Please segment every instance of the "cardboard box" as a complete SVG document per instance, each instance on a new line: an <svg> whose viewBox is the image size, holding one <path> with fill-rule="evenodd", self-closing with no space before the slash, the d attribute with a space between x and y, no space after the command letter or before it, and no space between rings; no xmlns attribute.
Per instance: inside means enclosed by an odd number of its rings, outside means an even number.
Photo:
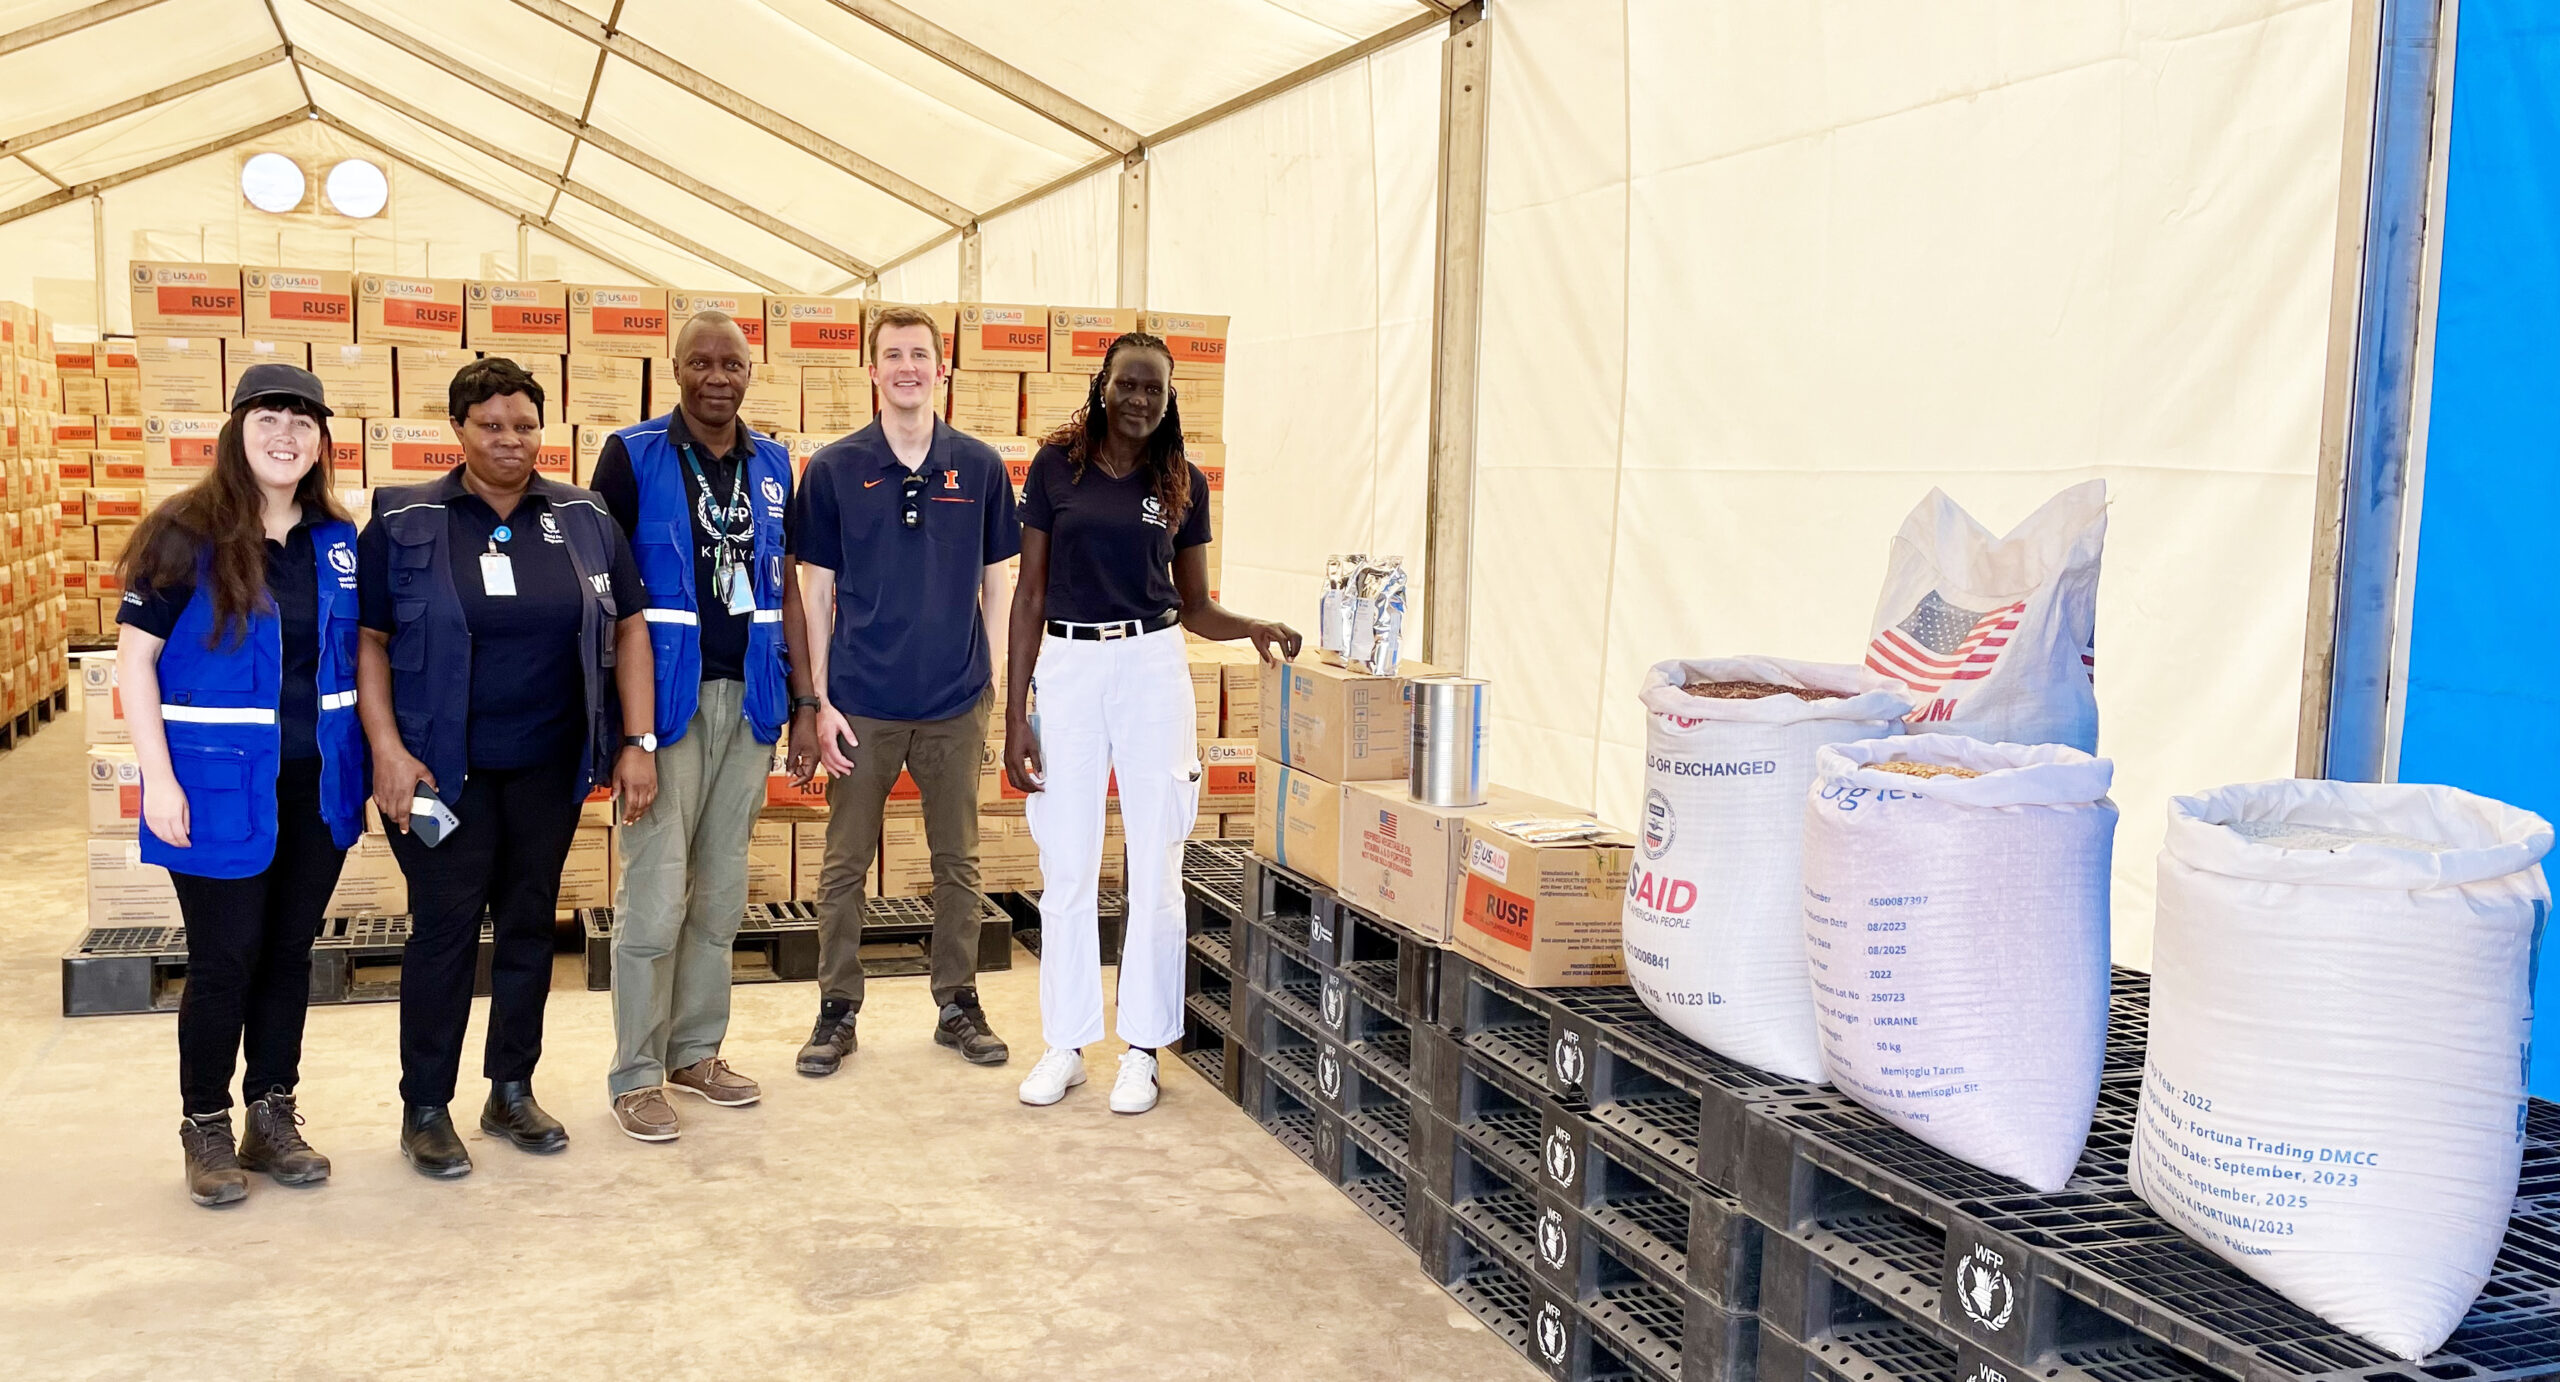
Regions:
<svg viewBox="0 0 2560 1382"><path fill-rule="evenodd" d="M111 651L81 653L74 658L83 713L85 738L89 745L128 744L131 736L123 715L116 671L116 654Z"/></svg>
<svg viewBox="0 0 2560 1382"><path fill-rule="evenodd" d="M240 375L255 364L285 364L308 370L311 358L311 345L302 341L235 337L222 340L223 380L222 396L226 403L236 392Z"/></svg>
<svg viewBox="0 0 2560 1382"><path fill-rule="evenodd" d="M1210 812L1252 809L1257 795L1258 747L1252 740L1210 740L1199 744L1203 775L1200 810Z"/></svg>
<svg viewBox="0 0 2560 1382"><path fill-rule="evenodd" d="M565 357L559 355L521 353L496 357L507 359L518 366L541 388L544 400L543 414L547 422L565 421L560 416L566 389ZM483 358L493 358L485 352Z"/></svg>
<svg viewBox="0 0 2560 1382"><path fill-rule="evenodd" d="M144 450L142 415L106 415L99 418L100 450L125 452L138 455Z"/></svg>
<svg viewBox="0 0 2560 1382"><path fill-rule="evenodd" d="M681 390L675 375L673 360L661 357L653 357L644 361L644 415L651 417L660 416L673 410L680 402Z"/></svg>
<svg viewBox="0 0 2560 1382"><path fill-rule="evenodd" d="M564 391L558 412L559 420L582 427L619 428L643 421L642 384L643 362L637 358L606 355L570 355L564 366Z"/></svg>
<svg viewBox="0 0 2560 1382"><path fill-rule="evenodd" d="M329 405L338 418L392 417L399 413L392 345L349 345L316 346L311 353L311 370L321 382ZM439 399L438 413L444 405Z"/></svg>
<svg viewBox="0 0 2560 1382"><path fill-rule="evenodd" d="M572 480L581 487L589 487L604 444L613 434L615 428L592 426L574 427Z"/></svg>
<svg viewBox="0 0 2560 1382"><path fill-rule="evenodd" d="M394 416L416 420L443 420L449 418L452 378L466 365L479 358L478 352L463 348L400 346L392 348L397 386L397 404Z"/></svg>
<svg viewBox="0 0 2560 1382"><path fill-rule="evenodd" d="M228 413L228 396L224 386L222 338L210 336L186 337L152 337L142 338L137 344L141 370L139 393L144 413Z"/></svg>
<svg viewBox="0 0 2560 1382"><path fill-rule="evenodd" d="M964 370L952 373L949 421L956 430L978 437L1021 435L1021 374Z"/></svg>
<svg viewBox="0 0 2560 1382"><path fill-rule="evenodd" d="M1319 776L1266 761L1258 766L1252 840L1257 853L1331 887L1337 880L1341 863L1343 787Z"/></svg>
<svg viewBox="0 0 2560 1382"><path fill-rule="evenodd" d="M1261 724L1260 697L1264 666L1259 657L1248 651L1244 657L1221 663L1222 686L1221 737L1259 739Z"/></svg>
<svg viewBox="0 0 2560 1382"><path fill-rule="evenodd" d="M108 616L103 616L100 604L95 599L71 597L65 601L65 631L68 638L80 641L94 641L104 636L104 631L109 627Z"/></svg>
<svg viewBox="0 0 2560 1382"><path fill-rule="evenodd" d="M355 341L360 344L436 346L459 349L464 345L464 280L439 278L405 278L366 274L357 279Z"/></svg>
<svg viewBox="0 0 2560 1382"><path fill-rule="evenodd" d="M1265 763L1283 763L1338 783L1405 778L1409 751L1408 699L1404 678L1437 670L1409 660L1399 676L1382 677L1304 657L1285 666L1261 668L1257 741Z"/></svg>
<svg viewBox="0 0 2560 1382"><path fill-rule="evenodd" d="M463 452L449 422L396 419L369 419L365 424L364 476L366 488L432 483L463 462Z"/></svg>
<svg viewBox="0 0 2560 1382"><path fill-rule="evenodd" d="M1195 710L1195 737L1204 741L1217 739L1221 693L1221 661L1215 653L1203 653L1199 644L1188 651L1187 666Z"/></svg>
<svg viewBox="0 0 2560 1382"><path fill-rule="evenodd" d="M576 830L562 871L558 907L571 909L614 905L614 874L610 830L583 825Z"/></svg>
<svg viewBox="0 0 2560 1382"><path fill-rule="evenodd" d="M87 573L91 594L103 603L112 604L120 601L126 591L115 561L103 560L89 564Z"/></svg>
<svg viewBox="0 0 2560 1382"><path fill-rule="evenodd" d="M1236 813L1226 813L1221 816L1221 839L1250 841L1253 837L1254 815L1249 812Z"/></svg>
<svg viewBox="0 0 2560 1382"><path fill-rule="evenodd" d="M569 314L568 354L636 358L661 356L667 353L669 322L667 291L657 287L591 286L572 285L568 290Z"/></svg>
<svg viewBox="0 0 2560 1382"><path fill-rule="evenodd" d="M790 824L793 837L793 874L792 895L796 900L817 901L820 893L819 884L824 862L827 823L818 821L801 821Z"/></svg>
<svg viewBox="0 0 2560 1382"><path fill-rule="evenodd" d="M564 484L575 484L576 429L565 423L552 423L543 428L535 465L537 473Z"/></svg>
<svg viewBox="0 0 2560 1382"><path fill-rule="evenodd" d="M1138 329L1140 312L1133 308L1059 308L1051 309L1046 371L1074 375L1080 380L1086 380L1099 370L1111 344L1120 336Z"/></svg>
<svg viewBox="0 0 2560 1382"><path fill-rule="evenodd" d="M93 837L87 841L86 883L90 927L182 925L181 915L168 870L141 861L137 831L134 837Z"/></svg>
<svg viewBox="0 0 2560 1382"><path fill-rule="evenodd" d="M1187 445L1185 450L1193 450L1205 444L1223 443L1224 382L1222 373L1182 377L1175 385L1176 405L1180 413L1182 433ZM1219 463L1223 469L1223 445L1220 445Z"/></svg>
<svg viewBox="0 0 2560 1382"><path fill-rule="evenodd" d="M1174 373L1177 378L1223 374L1226 361L1230 318L1218 316L1147 311L1141 314L1141 329L1166 340L1174 359Z"/></svg>
<svg viewBox="0 0 2560 1382"><path fill-rule="evenodd" d="M74 452L82 453L84 461L86 451L97 449L99 432L98 417L89 415L65 415L54 416L52 427L57 453Z"/></svg>
<svg viewBox="0 0 2560 1382"><path fill-rule="evenodd" d="M1090 373L1029 373L1022 376L1023 435L1040 439L1073 421L1075 414L1087 404L1092 377Z"/></svg>
<svg viewBox="0 0 2560 1382"><path fill-rule="evenodd" d="M106 376L106 412L119 415L137 415L142 411L138 369L135 373L121 376Z"/></svg>
<svg viewBox="0 0 2560 1382"><path fill-rule="evenodd" d="M803 405L799 367L758 364L752 367L748 391L740 406L739 415L749 427L768 435L799 430Z"/></svg>
<svg viewBox="0 0 2560 1382"><path fill-rule="evenodd" d="M988 437L980 439L997 453L998 459L1005 464L1009 478L1018 495L1022 484L1027 477L1030 465L1041 443L1038 439L1029 437Z"/></svg>
<svg viewBox="0 0 2560 1382"><path fill-rule="evenodd" d="M785 902L792 899L794 886L794 824L783 821L759 821L752 827L748 856L748 902L753 903Z"/></svg>
<svg viewBox="0 0 2560 1382"><path fill-rule="evenodd" d="M926 313L935 320L941 337L941 359L946 369L953 368L957 350L957 326L959 311L957 304L896 304L884 302L868 302L864 304L865 342L875 330L879 314L889 306L910 306Z"/></svg>
<svg viewBox="0 0 2560 1382"><path fill-rule="evenodd" d="M105 564L110 571L120 561L136 528L134 523L111 523L89 528L97 552L95 562ZM103 600L110 593L93 582L90 594ZM115 593L122 594L119 587Z"/></svg>
<svg viewBox="0 0 2560 1382"><path fill-rule="evenodd" d="M885 818L879 859L880 881L877 895L886 898L921 898L930 896L932 888L929 845L921 815Z"/></svg>
<svg viewBox="0 0 2560 1382"><path fill-rule="evenodd" d="M131 330L136 336L227 336L240 334L242 315L241 269L236 264L197 264L133 261L129 270Z"/></svg>
<svg viewBox="0 0 2560 1382"><path fill-rule="evenodd" d="M569 352L568 286L555 282L508 282L474 280L466 282L466 344L486 354L559 356Z"/></svg>
<svg viewBox="0 0 2560 1382"><path fill-rule="evenodd" d="M1049 368L1049 321L1046 309L1035 306L975 303L962 303L959 308L958 351L954 368L973 371L1046 372Z"/></svg>
<svg viewBox="0 0 2560 1382"><path fill-rule="evenodd" d="M1518 818L1479 816L1461 824L1462 873L1454 948L1495 972L1530 987L1618 986L1627 982L1619 925L1636 841L1622 833L1608 832L1591 839L1540 845L1498 828L1494 821Z"/></svg>
<svg viewBox="0 0 2560 1382"><path fill-rule="evenodd" d="M244 274L241 335L253 339L328 344L351 343L354 339L354 301L352 275L345 271L248 267Z"/></svg>
<svg viewBox="0 0 2560 1382"><path fill-rule="evenodd" d="M87 749L88 790L87 794L89 827L92 834L137 836L141 817L141 778L132 747L128 744L98 744Z"/></svg>
<svg viewBox="0 0 2560 1382"><path fill-rule="evenodd" d="M874 401L871 381L866 368L810 366L799 368L801 413L799 426L788 430L827 435L828 439L866 427L874 415Z"/></svg>
<svg viewBox="0 0 2560 1382"><path fill-rule="evenodd" d="M95 343L77 342L57 343L54 349L53 360L58 373L63 376L97 374L99 346Z"/></svg>
<svg viewBox="0 0 2560 1382"><path fill-rule="evenodd" d="M762 295L725 292L700 292L677 290L669 293L667 299L667 329L663 348L659 353L672 358L684 327L692 318L706 311L718 311L731 317L739 326L747 341L751 362L766 363L766 316L765 299Z"/></svg>
<svg viewBox="0 0 2560 1382"><path fill-rule="evenodd" d="M383 833L364 833L346 854L337 886L328 903L328 916L395 916L409 912L408 884Z"/></svg>
<svg viewBox="0 0 2560 1382"><path fill-rule="evenodd" d="M1463 808L1437 807L1415 800L1401 782L1347 784L1344 797L1342 857L1337 888L1343 900L1356 909L1394 923L1435 944L1449 945L1457 914L1463 870L1462 829L1465 820L1530 815L1567 816L1588 814L1568 805L1499 786L1489 787L1486 804Z"/></svg>
<svg viewBox="0 0 2560 1382"><path fill-rule="evenodd" d="M765 316L764 359L773 365L856 368L864 364L865 301L857 298L770 296L763 299Z"/></svg>
<svg viewBox="0 0 2560 1382"><path fill-rule="evenodd" d="M219 434L228 421L227 414L195 414L176 413L147 415L144 424L145 486L190 485L212 474Z"/></svg>
<svg viewBox="0 0 2560 1382"><path fill-rule="evenodd" d="M95 344L93 357L96 373L111 380L138 378L139 363L133 340L127 337L108 339Z"/></svg>
<svg viewBox="0 0 2560 1382"><path fill-rule="evenodd" d="M108 382L105 378L91 375L75 375L65 374L58 381L59 408L64 412L98 414L109 410Z"/></svg>

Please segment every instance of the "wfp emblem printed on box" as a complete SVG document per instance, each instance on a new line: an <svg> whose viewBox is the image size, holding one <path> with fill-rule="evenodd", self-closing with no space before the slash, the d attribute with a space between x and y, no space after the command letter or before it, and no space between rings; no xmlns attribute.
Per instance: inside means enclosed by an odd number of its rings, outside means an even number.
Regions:
<svg viewBox="0 0 2560 1382"><path fill-rule="evenodd" d="M387 441L389 433L387 425L378 422L370 425L369 430L369 439L375 441Z"/></svg>
<svg viewBox="0 0 2560 1382"><path fill-rule="evenodd" d="M590 295L586 289L577 289L572 292L571 298L573 307L583 307L589 305Z"/></svg>
<svg viewBox="0 0 2560 1382"><path fill-rule="evenodd" d="M165 432L165 424L162 418L156 415L146 418L145 426L146 434L155 436Z"/></svg>
<svg viewBox="0 0 2560 1382"><path fill-rule="evenodd" d="M133 270L134 282L138 285L149 285L153 282L151 270L147 266L137 265Z"/></svg>
<svg viewBox="0 0 2560 1382"><path fill-rule="evenodd" d="M1642 842L1647 858L1659 860L1669 851L1676 837L1675 814L1667 797L1658 789L1647 791Z"/></svg>
<svg viewBox="0 0 2560 1382"><path fill-rule="evenodd" d="M470 285L468 290L470 301L477 303L487 301L487 288L483 285L475 283Z"/></svg>

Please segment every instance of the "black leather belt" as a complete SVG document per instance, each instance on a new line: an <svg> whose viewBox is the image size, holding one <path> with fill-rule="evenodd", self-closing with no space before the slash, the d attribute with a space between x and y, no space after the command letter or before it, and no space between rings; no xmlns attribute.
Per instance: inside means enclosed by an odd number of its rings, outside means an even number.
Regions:
<svg viewBox="0 0 2560 1382"><path fill-rule="evenodd" d="M1151 619L1118 621L1107 623L1073 623L1055 620L1046 621L1044 626L1046 634L1069 639L1092 641L1109 641L1135 637L1175 627L1180 621L1180 609L1173 609Z"/></svg>

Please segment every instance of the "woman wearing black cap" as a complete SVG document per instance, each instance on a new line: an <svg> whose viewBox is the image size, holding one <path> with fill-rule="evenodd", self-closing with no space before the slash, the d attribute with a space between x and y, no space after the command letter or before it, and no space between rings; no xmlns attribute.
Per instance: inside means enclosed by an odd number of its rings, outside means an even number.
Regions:
<svg viewBox="0 0 2560 1382"><path fill-rule="evenodd" d="M211 474L147 514L124 555L118 662L120 691L142 780L140 858L169 869L185 923L188 971L177 1024L188 1193L201 1206L240 1201L254 1170L290 1186L325 1181L331 1164L302 1138L295 1095L314 940L348 848L362 831L368 748L354 711L357 646L356 532L330 495L328 410L318 379L296 367L265 363L244 372L217 440ZM235 1150L229 1113L233 1062L245 1045L247 1119Z"/></svg>

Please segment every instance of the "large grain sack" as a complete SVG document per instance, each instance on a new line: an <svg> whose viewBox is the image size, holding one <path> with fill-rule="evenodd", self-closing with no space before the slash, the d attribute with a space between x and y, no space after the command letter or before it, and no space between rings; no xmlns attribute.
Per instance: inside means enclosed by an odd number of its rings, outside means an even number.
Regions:
<svg viewBox="0 0 2560 1382"><path fill-rule="evenodd" d="M2520 1170L2535 945L2550 896L2539 864L2554 836L2537 815L2446 787L2273 780L2173 799L2159 867L2148 1062L2131 1167L2133 1188L2173 1225L2313 1313L2408 1360L2441 1346L2480 1291L2501 1245Z"/></svg>
<svg viewBox="0 0 2560 1382"><path fill-rule="evenodd" d="M1736 1060L1797 1080L1819 1080L1821 1068L1801 933L1802 802L1813 776L1815 751L1824 745L1893 735L1910 706L1898 683L1856 667L1761 658L1661 662L1650 669L1640 696L1648 712L1646 794L1640 855L1632 871L1621 924L1629 981L1649 1007L1675 1029Z"/></svg>
<svg viewBox="0 0 2560 1382"><path fill-rule="evenodd" d="M2105 482L2093 480L2063 490L2004 537L1996 537L1940 490L1933 489L1905 520L1890 549L1887 574L1873 618L1865 666L1908 685L1916 706L1910 717L1913 730L2015 744L2065 744L2093 754L2097 744L2097 708L2093 685L2096 594L2107 520Z"/></svg>
<svg viewBox="0 0 2560 1382"><path fill-rule="evenodd" d="M2117 809L2107 795L2113 764L2064 745L1987 744L1958 736L1923 735L1827 747L1817 752L1815 781L1805 808L1803 937L1827 1075L1843 1091L1914 1135L1973 1164L2051 1192L2066 1183L2085 1143L2100 1084L2109 996L2109 876Z"/></svg>

